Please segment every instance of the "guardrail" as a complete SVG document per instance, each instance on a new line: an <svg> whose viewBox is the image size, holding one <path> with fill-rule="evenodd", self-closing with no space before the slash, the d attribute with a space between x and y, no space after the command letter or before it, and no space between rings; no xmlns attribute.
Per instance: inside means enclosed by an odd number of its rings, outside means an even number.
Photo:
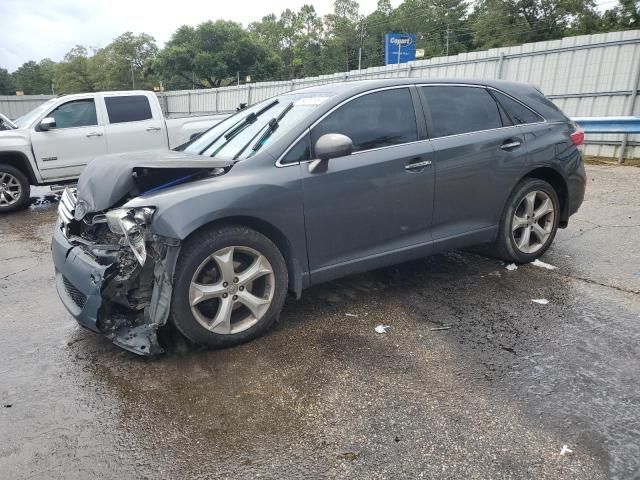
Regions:
<svg viewBox="0 0 640 480"><path fill-rule="evenodd" d="M578 124L581 129L586 133L608 133L629 134L640 133L640 117L632 116L620 116L618 117L572 117L573 121Z"/></svg>

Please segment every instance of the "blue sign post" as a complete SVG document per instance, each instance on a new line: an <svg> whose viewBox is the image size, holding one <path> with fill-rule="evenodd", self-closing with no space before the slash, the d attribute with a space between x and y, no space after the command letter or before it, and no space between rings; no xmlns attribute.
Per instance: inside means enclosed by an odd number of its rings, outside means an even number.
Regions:
<svg viewBox="0 0 640 480"><path fill-rule="evenodd" d="M385 36L385 65L405 63L415 60L415 53L416 49L415 42L415 35L410 33L387 33Z"/></svg>

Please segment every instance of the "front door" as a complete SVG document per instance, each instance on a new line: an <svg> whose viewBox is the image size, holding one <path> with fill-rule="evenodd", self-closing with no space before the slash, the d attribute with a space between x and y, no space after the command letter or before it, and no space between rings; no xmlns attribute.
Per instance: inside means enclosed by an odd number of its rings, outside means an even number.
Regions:
<svg viewBox="0 0 640 480"><path fill-rule="evenodd" d="M400 261L422 248L425 255L430 247L434 180L432 164L433 154L429 142L422 140L420 129L423 125L415 113L413 97L408 87L381 90L358 96L337 108L311 130L311 146L326 133L340 133L353 139L354 154L329 160L325 171L309 172L307 165L302 165L305 219L311 280L314 283L357 271Z"/></svg>
<svg viewBox="0 0 640 480"><path fill-rule="evenodd" d="M96 110L95 102L93 98L71 100L60 105L42 117L53 117L56 121L56 126L47 131L39 131L37 124L31 135L32 145L37 164L44 180L52 180L78 176L85 165L93 158L108 153L104 133L104 127L100 124Z"/></svg>

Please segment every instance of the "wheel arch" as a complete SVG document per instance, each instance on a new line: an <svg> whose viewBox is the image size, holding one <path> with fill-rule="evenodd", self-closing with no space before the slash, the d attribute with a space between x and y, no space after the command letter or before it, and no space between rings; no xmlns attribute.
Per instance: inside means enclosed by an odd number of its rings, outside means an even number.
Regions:
<svg viewBox="0 0 640 480"><path fill-rule="evenodd" d="M289 290L293 291L298 299L300 298L303 286L303 268L299 259L297 258L291 243L283 233L276 227L270 223L262 219L249 216L238 215L220 218L204 224L190 233L184 240L185 241L192 237L202 233L210 229L221 226L243 226L254 230L264 235L275 244L282 254L286 264L288 275Z"/></svg>
<svg viewBox="0 0 640 480"><path fill-rule="evenodd" d="M568 186L566 181L562 174L556 170L550 167L540 167L530 171L521 178L520 182L526 178L533 178L545 181L553 187L557 194L560 205L560 212L559 227L564 228L567 226L569 217Z"/></svg>
<svg viewBox="0 0 640 480"><path fill-rule="evenodd" d="M26 175L31 185L38 183L30 162L24 153L19 151L2 151L0 154L0 164L5 164L16 168Z"/></svg>

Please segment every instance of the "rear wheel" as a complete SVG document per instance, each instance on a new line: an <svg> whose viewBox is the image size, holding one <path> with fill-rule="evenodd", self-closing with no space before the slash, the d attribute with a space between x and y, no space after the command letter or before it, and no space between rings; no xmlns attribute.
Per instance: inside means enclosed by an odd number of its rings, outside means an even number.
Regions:
<svg viewBox="0 0 640 480"><path fill-rule="evenodd" d="M19 209L26 205L30 197L30 186L28 178L19 170L12 166L4 164L0 164L0 213L7 212Z"/></svg>
<svg viewBox="0 0 640 480"><path fill-rule="evenodd" d="M273 325L279 314L285 299L288 282L286 264L278 248L265 236L253 230L238 226L226 226L205 231L185 243L176 268L172 305L172 318L178 329L193 342L210 347L225 347L248 341L262 334Z"/></svg>
<svg viewBox="0 0 640 480"><path fill-rule="evenodd" d="M544 254L554 240L558 227L560 210L558 197L556 192L550 184L542 180L531 178L525 178L516 188L509 199L502 217L498 239L494 248L496 256L508 261L523 263L531 262Z"/></svg>

